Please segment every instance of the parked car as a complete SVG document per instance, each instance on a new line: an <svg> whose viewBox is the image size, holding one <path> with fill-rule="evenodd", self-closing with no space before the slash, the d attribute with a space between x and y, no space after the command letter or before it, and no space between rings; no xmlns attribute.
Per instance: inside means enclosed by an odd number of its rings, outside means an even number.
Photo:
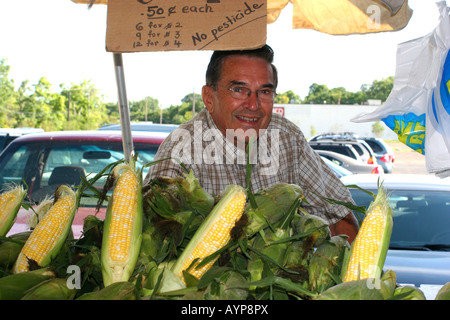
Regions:
<svg viewBox="0 0 450 320"><path fill-rule="evenodd" d="M39 128L34 128L23 127L19 128L0 128L0 151L4 149L9 143L18 137L19 137L26 134L44 132L44 130Z"/></svg>
<svg viewBox="0 0 450 320"><path fill-rule="evenodd" d="M384 175L380 180L389 193L389 202L393 212L393 229L390 241L390 245L385 264L385 270L394 270L397 275L397 282L403 284L411 284L421 289L432 298L443 284L450 282L450 178L441 179L433 175L411 175L398 174L394 175ZM351 175L342 177L341 181L346 185L356 185L362 188L376 193L379 177L374 175ZM374 198L358 189L349 189L357 205L363 205L367 207Z"/></svg>
<svg viewBox="0 0 450 320"><path fill-rule="evenodd" d="M327 159L341 167L346 169L355 174L382 174L383 170L381 166L377 164L368 164L350 157L335 152L323 150L315 150L319 155Z"/></svg>
<svg viewBox="0 0 450 320"><path fill-rule="evenodd" d="M364 140L371 148L375 154L378 163L382 166L385 173L391 173L393 172L395 157L394 151L392 149L383 139L371 137L360 137L360 139Z"/></svg>
<svg viewBox="0 0 450 320"><path fill-rule="evenodd" d="M120 131L97 131L67 131L38 133L30 135L25 135L14 140L0 155L0 192L4 190L10 183L23 184L28 187L28 195L27 199L32 205L37 204L45 197L53 194L58 185L67 184L76 186L81 183L81 175L89 179L105 168L109 164L124 158L123 151L122 136ZM168 134L163 132L133 132L134 151L138 154L137 166L139 167L153 160L159 146ZM95 206L97 201L95 198L83 197L73 224L73 230L75 237L80 235L84 218L89 214L95 214ZM29 212L21 209L16 222L9 233L11 234L27 230L26 220ZM105 178L97 181L94 186L100 190L104 187ZM99 217L104 218L104 210L99 212ZM149 168L143 172L144 176Z"/></svg>
<svg viewBox="0 0 450 320"><path fill-rule="evenodd" d="M324 143L317 141L313 141L308 144L315 150L321 150L330 151L345 155L352 158L357 160L363 162L359 154L352 145L345 143L335 142L337 143L330 143L326 142Z"/></svg>
<svg viewBox="0 0 450 320"><path fill-rule="evenodd" d="M369 146L377 160L378 164L379 164L383 167L384 173L393 173L393 164L395 160L395 156L392 149L383 139L371 137L360 136L352 132L341 132L339 133L327 133L315 136L310 139L310 141L317 141L327 139L337 140L342 141L351 139L363 141Z"/></svg>
<svg viewBox="0 0 450 320"><path fill-rule="evenodd" d="M348 170L332 161L324 157L321 157L323 161L327 164L337 177L340 178L345 175L350 175L353 173Z"/></svg>
<svg viewBox="0 0 450 320"><path fill-rule="evenodd" d="M344 143L352 145L355 150L357 151L363 162L370 164L374 164L378 162L377 161L375 154L371 148L364 140L358 139L354 137L336 134L337 135L331 134L324 134L313 137L309 141L310 144L318 144L323 147L327 145L333 145L339 143Z"/></svg>
<svg viewBox="0 0 450 320"><path fill-rule="evenodd" d="M169 132L169 133L174 130L178 127L178 125L172 124L157 124L145 122L133 122L129 125L131 126L131 131L141 131L162 132ZM99 130L121 130L121 124L112 124L108 125L105 125L98 129Z"/></svg>

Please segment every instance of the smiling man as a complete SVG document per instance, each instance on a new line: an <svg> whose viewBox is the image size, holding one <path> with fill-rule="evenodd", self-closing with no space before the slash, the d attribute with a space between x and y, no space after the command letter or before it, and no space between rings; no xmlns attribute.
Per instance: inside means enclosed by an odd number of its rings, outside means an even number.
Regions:
<svg viewBox="0 0 450 320"><path fill-rule="evenodd" d="M273 50L266 45L259 49L240 51L217 51L213 53L206 73L206 85L201 89L205 108L191 120L181 125L169 135L158 150L155 160L170 158L151 166L145 182L159 176L181 177L185 171L179 163L181 161L197 178L204 189L214 196L220 195L227 185L234 184L246 187L246 164L245 150L250 137L254 137L254 151L251 156L252 169L250 182L253 193L277 183L291 183L301 186L308 202L303 205L308 212L322 217L328 221L333 234L347 234L351 243L357 233L358 225L353 213L344 206L330 204L323 199L329 198L346 202L353 202L348 190L309 145L300 129L290 121L278 114L272 112L278 79L277 70L273 63Z"/></svg>

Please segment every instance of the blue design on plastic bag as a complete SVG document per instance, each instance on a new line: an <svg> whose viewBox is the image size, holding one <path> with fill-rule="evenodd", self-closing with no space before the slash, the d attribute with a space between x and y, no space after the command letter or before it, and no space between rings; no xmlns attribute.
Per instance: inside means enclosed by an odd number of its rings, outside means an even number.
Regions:
<svg viewBox="0 0 450 320"><path fill-rule="evenodd" d="M450 51L446 57L445 62L443 66L442 76L438 87L433 90L432 103L432 109L435 121L438 126L439 122L438 112L436 109L436 102L441 106L440 110L444 109L448 113L450 114L450 95L449 91L450 71ZM439 90L440 97L440 101L436 101L435 93L436 95L436 90ZM438 128L435 124L435 129L439 130Z"/></svg>
<svg viewBox="0 0 450 320"><path fill-rule="evenodd" d="M409 147L418 152L425 155L425 136L426 114L417 115L413 113L408 113L401 115L390 115L382 119L381 119L389 128L395 132L398 136L399 141L405 144Z"/></svg>

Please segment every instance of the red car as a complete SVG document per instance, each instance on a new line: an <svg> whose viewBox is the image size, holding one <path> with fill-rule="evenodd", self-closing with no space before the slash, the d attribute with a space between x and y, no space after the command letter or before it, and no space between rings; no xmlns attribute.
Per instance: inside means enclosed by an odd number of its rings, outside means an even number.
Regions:
<svg viewBox="0 0 450 320"><path fill-rule="evenodd" d="M105 168L109 164L124 158L121 131L97 131L68 131L39 133L26 135L15 139L0 155L0 193L11 183L21 183L28 187L28 196L26 201L30 201L33 205L38 204L44 197L53 195L56 187L62 184L67 184L76 186L80 184L82 174L89 179ZM134 151L139 154L137 165L141 166L152 161L159 146L169 133L165 132L133 132ZM72 227L75 237L80 237L84 218L90 214L95 214L96 198L83 197ZM12 234L28 230L27 219L29 212L21 208L16 221L9 233ZM94 185L99 189L103 188L105 179L97 181ZM104 219L105 207L98 214L99 218ZM148 169L147 167L144 171L144 177Z"/></svg>

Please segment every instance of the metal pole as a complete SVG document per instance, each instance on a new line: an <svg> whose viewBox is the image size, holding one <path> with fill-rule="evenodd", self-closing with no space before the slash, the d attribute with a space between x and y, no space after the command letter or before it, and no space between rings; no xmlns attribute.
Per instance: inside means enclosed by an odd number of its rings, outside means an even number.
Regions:
<svg viewBox="0 0 450 320"><path fill-rule="evenodd" d="M118 90L119 111L123 141L123 146L124 156L127 161L134 155L134 148L131 131L130 116L126 93L125 78L124 76L122 54L118 53L113 53L117 86Z"/></svg>

